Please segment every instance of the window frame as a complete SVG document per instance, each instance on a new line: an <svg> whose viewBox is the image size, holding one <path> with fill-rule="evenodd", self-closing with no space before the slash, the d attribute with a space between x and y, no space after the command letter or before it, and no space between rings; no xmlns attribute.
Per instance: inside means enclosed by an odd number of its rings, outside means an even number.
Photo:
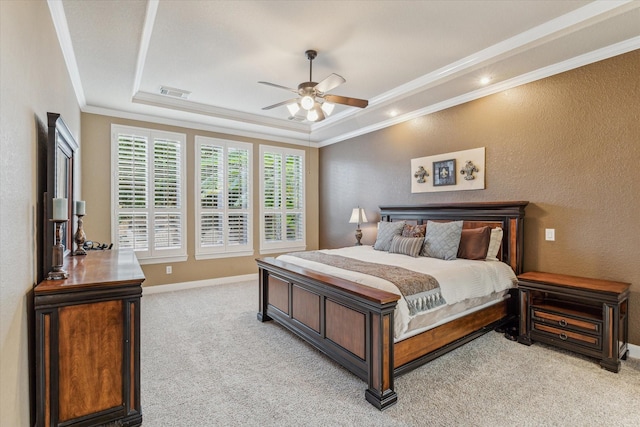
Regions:
<svg viewBox="0 0 640 427"><path fill-rule="evenodd" d="M253 223L254 219L253 204L253 144L249 143L197 135L195 136L194 165L194 211L195 229L194 234L196 260L250 256L255 254L253 243ZM202 224L200 219L203 209L200 202L201 187L200 164L202 145L213 145L223 147L223 161L224 165L223 178L225 195L223 208L210 212L221 212L224 218L223 225L223 236L224 242L221 246L209 247L202 246L200 238ZM227 202L228 192L228 177L229 171L228 152L233 148L248 151L247 180L247 208L239 210L230 209ZM228 241L229 233L229 225L228 221L230 212L241 213L247 213L247 243L242 245L230 245Z"/></svg>
<svg viewBox="0 0 640 427"><path fill-rule="evenodd" d="M306 151L304 150L266 145L260 145L259 150L259 175L260 207L259 211L260 231L260 254L280 253L284 252L301 251L306 250L306 225L307 221L306 208ZM283 199L280 209L268 210L265 207L265 163L264 161L265 153L281 154L283 158L288 155L297 156L301 157L300 163L301 169L300 183L302 190L302 207L299 209L287 209L286 204L286 166L284 160L281 175L281 192ZM282 214L285 218L287 213L300 213L302 220L302 237L300 240L290 241L284 239L277 242L268 242L265 238L266 229L265 220L265 215L270 212L276 212ZM286 227L282 227L282 234L286 236Z"/></svg>
<svg viewBox="0 0 640 427"><path fill-rule="evenodd" d="M186 261L188 257L187 250L188 239L187 230L187 200L186 169L187 165L186 158L186 134L124 125L112 124L111 129L111 218L111 239L115 249L119 247L118 233L119 229L118 217L121 212L139 212L147 214L148 222L148 231L147 250L134 250L140 264L151 264ZM147 192L148 202L146 208L128 209L120 209L118 192L119 180L119 137L122 133L146 139L147 149ZM154 181L154 145L156 140L168 140L178 142L180 155L179 192L180 208L156 208L153 201L155 188ZM168 212L177 212L180 216L180 234L181 238L179 247L168 249L154 248L155 236L153 232L155 225L154 216L157 210L164 210Z"/></svg>

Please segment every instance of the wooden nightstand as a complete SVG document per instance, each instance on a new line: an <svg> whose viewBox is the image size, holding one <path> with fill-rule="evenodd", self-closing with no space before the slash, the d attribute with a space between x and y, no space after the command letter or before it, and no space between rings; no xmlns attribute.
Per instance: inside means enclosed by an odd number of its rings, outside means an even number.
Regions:
<svg viewBox="0 0 640 427"><path fill-rule="evenodd" d="M601 367L617 373L621 365L620 359L626 360L628 353L628 301L630 284L626 283L541 272L528 272L518 276L520 295L520 321L518 341L529 346L536 340L599 359Z"/></svg>

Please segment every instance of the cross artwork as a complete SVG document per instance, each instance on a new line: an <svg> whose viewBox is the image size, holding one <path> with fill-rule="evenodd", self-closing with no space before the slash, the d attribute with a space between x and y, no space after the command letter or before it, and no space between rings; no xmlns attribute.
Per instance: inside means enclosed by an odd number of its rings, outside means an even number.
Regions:
<svg viewBox="0 0 640 427"><path fill-rule="evenodd" d="M425 170L423 166L419 166L418 170L414 173L414 177L417 178L417 182L420 183L425 183L426 181L425 177L429 176L428 172Z"/></svg>

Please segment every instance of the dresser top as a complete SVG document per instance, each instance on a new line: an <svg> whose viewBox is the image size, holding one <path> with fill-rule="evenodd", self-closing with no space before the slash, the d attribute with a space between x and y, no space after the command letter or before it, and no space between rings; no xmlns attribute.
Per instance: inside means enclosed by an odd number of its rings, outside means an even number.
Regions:
<svg viewBox="0 0 640 427"><path fill-rule="evenodd" d="M135 284L140 285L145 278L136 256L132 250L99 250L95 251L88 251L87 255L79 256L65 256L64 267L69 276L66 280L44 280L35 287L35 295L76 290L97 286L125 286Z"/></svg>

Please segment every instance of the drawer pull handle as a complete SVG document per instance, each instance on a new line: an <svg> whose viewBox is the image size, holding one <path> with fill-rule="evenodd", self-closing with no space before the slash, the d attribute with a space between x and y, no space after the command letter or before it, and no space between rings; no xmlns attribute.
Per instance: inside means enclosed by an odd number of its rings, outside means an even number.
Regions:
<svg viewBox="0 0 640 427"><path fill-rule="evenodd" d="M565 319L561 319L559 322L559 325L565 327L563 326L567 326L567 321Z"/></svg>
<svg viewBox="0 0 640 427"><path fill-rule="evenodd" d="M560 333L559 336L560 339L563 340L567 340L568 337L567 336L565 333Z"/></svg>

